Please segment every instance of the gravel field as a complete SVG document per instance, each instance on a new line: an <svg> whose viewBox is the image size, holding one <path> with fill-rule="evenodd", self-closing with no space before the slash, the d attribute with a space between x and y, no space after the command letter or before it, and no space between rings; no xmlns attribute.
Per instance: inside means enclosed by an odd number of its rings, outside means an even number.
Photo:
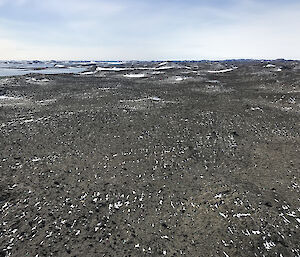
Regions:
<svg viewBox="0 0 300 257"><path fill-rule="evenodd" d="M101 66L96 64L88 67L88 71L78 74L32 74L0 78L0 257L85 256L158 256L241 257L245 256L300 257L300 62L278 60L271 61L177 62L156 63L140 62Z"/></svg>

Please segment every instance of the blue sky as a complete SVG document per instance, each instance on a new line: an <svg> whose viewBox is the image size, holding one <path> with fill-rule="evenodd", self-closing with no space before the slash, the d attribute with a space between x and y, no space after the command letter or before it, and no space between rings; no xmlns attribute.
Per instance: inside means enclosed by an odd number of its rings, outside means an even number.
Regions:
<svg viewBox="0 0 300 257"><path fill-rule="evenodd" d="M218 59L244 58L271 59L279 58L300 59L300 35L299 31L300 23L300 0L288 0L181 0L112 0L108 1L100 0L0 0L0 59L36 59L47 60L51 59L64 60L70 59L75 60L153 60Z"/></svg>

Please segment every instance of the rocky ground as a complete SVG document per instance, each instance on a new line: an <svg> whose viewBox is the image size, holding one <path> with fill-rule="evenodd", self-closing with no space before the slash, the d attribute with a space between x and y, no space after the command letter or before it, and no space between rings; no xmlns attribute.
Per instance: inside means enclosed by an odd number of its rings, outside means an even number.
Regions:
<svg viewBox="0 0 300 257"><path fill-rule="evenodd" d="M278 60L272 62L250 61L168 63L129 63L115 66L91 67L89 71L81 74L55 75L30 75L0 78L0 256L31 256L35 257L48 256L218 256L230 257L237 256L300 256L300 62Z"/></svg>

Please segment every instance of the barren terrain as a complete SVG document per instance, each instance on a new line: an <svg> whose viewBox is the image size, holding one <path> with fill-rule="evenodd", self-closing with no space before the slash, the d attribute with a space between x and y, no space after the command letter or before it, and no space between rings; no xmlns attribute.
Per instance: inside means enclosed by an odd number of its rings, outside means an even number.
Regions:
<svg viewBox="0 0 300 257"><path fill-rule="evenodd" d="M53 75L33 74L0 78L0 256L24 257L61 256L79 257L84 256L257 256L300 257L300 62L278 60L273 62L261 61L130 63L114 65L91 65L86 72L79 74L63 74Z"/></svg>

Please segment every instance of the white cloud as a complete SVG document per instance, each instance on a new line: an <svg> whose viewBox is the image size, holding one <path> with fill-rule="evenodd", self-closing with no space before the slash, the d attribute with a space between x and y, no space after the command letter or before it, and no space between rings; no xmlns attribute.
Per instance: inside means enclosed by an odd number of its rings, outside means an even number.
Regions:
<svg viewBox="0 0 300 257"><path fill-rule="evenodd" d="M0 19L2 40L0 40L0 59L144 59L148 60L159 59L215 59L238 58L281 58L300 59L298 48L300 44L300 37L297 32L300 25L300 4L279 6L251 0L245 1L237 1L234 5L221 9L213 6L191 5L186 4L181 6L168 4L160 5L156 0L153 5L146 2L126 1L66 0L62 1L56 0L16 0L15 4L31 7L42 14L47 15L47 19L35 22L31 20L17 20L5 18ZM0 0L0 5L8 4L8 0Z"/></svg>
<svg viewBox="0 0 300 257"><path fill-rule="evenodd" d="M107 46L88 47L76 46L57 45L49 44L29 44L15 40L9 39L0 39L0 60L49 60L53 59L60 60L75 60L102 59L106 60L111 59L120 60L124 55L123 48L115 48Z"/></svg>
<svg viewBox="0 0 300 257"><path fill-rule="evenodd" d="M14 40L4 39L0 39L0 55L2 60L8 60L12 58L12 52L13 54L16 50L16 42L12 41Z"/></svg>
<svg viewBox="0 0 300 257"><path fill-rule="evenodd" d="M66 17L77 19L81 19L81 17L91 17L95 16L98 17L100 16L105 17L119 14L125 7L121 2L117 2L98 0L100 1L94 0L83 0L85 1L79 0L53 0L49 1L39 1L39 7L44 10L48 12L52 12L56 14L60 14L61 16Z"/></svg>
<svg viewBox="0 0 300 257"><path fill-rule="evenodd" d="M272 59L277 58L300 59L300 53L297 48L300 44L300 36L297 32L300 25L300 3L290 8L280 8L282 9L271 8L268 12L252 15L245 16L244 19L236 23L229 23L203 27L199 29L193 27L180 30L168 35L168 39L161 40L160 44L157 42L155 43L158 50L165 49L164 53L167 58L178 59L220 59L243 58L267 58Z"/></svg>
<svg viewBox="0 0 300 257"><path fill-rule="evenodd" d="M21 6L29 3L30 0L12 0L14 1L10 0L0 0L0 6L8 5L17 6Z"/></svg>

